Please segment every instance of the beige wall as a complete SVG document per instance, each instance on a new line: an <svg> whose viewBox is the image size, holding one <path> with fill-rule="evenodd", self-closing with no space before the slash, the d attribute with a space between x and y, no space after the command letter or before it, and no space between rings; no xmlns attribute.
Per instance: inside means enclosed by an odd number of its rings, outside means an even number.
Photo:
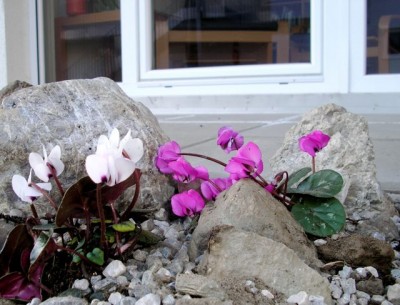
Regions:
<svg viewBox="0 0 400 305"><path fill-rule="evenodd" d="M24 81L35 84L37 81L36 73L33 68L31 59L36 53L36 49L30 46L35 39L35 33L34 22L32 22L30 8L34 1L18 0L0 0L0 41L1 45L0 54L0 88L16 80Z"/></svg>

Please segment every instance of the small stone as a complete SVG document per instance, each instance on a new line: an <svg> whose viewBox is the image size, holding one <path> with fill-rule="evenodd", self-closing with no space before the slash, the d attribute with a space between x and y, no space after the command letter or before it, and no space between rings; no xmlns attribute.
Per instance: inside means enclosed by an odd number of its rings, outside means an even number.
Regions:
<svg viewBox="0 0 400 305"><path fill-rule="evenodd" d="M320 296L310 295L309 298L310 304L313 305L327 305L324 300L324 297Z"/></svg>
<svg viewBox="0 0 400 305"><path fill-rule="evenodd" d="M380 304L383 305L392 305L394 304L388 301L389 300L385 300Z"/></svg>
<svg viewBox="0 0 400 305"><path fill-rule="evenodd" d="M155 227L153 219L149 219L141 223L141 226L143 230L148 231L152 231L154 228Z"/></svg>
<svg viewBox="0 0 400 305"><path fill-rule="evenodd" d="M364 298L358 298L357 301L357 305L368 305L369 303L368 299Z"/></svg>
<svg viewBox="0 0 400 305"><path fill-rule="evenodd" d="M354 279L350 278L346 279L341 279L340 282L342 288L344 293L350 295L356 293L356 284Z"/></svg>
<svg viewBox="0 0 400 305"><path fill-rule="evenodd" d="M138 300L134 298L129 296L124 296L126 297L123 297L118 305L135 305L137 301Z"/></svg>
<svg viewBox="0 0 400 305"><path fill-rule="evenodd" d="M268 290L267 289L263 289L262 291L261 289L261 294L265 297L270 300L274 299L274 295Z"/></svg>
<svg viewBox="0 0 400 305"><path fill-rule="evenodd" d="M163 208L159 208L161 209L157 211L154 215L155 219L159 220L164 221L168 219L168 215L167 211Z"/></svg>
<svg viewBox="0 0 400 305"><path fill-rule="evenodd" d="M368 300L368 302L371 298L370 295L365 292L361 291L358 291L357 289L356 294L357 298L363 298Z"/></svg>
<svg viewBox="0 0 400 305"><path fill-rule="evenodd" d="M308 305L310 304L308 296L306 292L304 291L300 291L300 292L294 295L291 295L287 300L288 303L291 304L304 305Z"/></svg>
<svg viewBox="0 0 400 305"><path fill-rule="evenodd" d="M385 299L385 296L379 295L373 295L371 298L371 304L377 304L377 305L382 303Z"/></svg>
<svg viewBox="0 0 400 305"><path fill-rule="evenodd" d="M164 268L160 268L155 275L156 279L164 283L168 283L172 281L173 277L172 273L168 270Z"/></svg>
<svg viewBox="0 0 400 305"><path fill-rule="evenodd" d="M124 287L129 285L129 282L126 276L121 276L123 275L119 276L116 279L117 284L120 286Z"/></svg>
<svg viewBox="0 0 400 305"><path fill-rule="evenodd" d="M130 295L135 297L135 298L139 299L145 296L146 295L150 294L152 292L150 288L147 286L140 284L136 284L138 285L134 285L132 289L130 291Z"/></svg>
<svg viewBox="0 0 400 305"><path fill-rule="evenodd" d="M119 304L123 297L124 296L120 293L118 292L114 292L112 293L111 293L108 299L108 300L111 304L115 305Z"/></svg>
<svg viewBox="0 0 400 305"><path fill-rule="evenodd" d="M383 283L381 279L372 277L365 280L360 281L356 283L356 286L357 290L363 291L369 294L370 295L382 295L384 292L384 288Z"/></svg>
<svg viewBox="0 0 400 305"><path fill-rule="evenodd" d="M139 250L134 251L133 254L133 258L138 261L145 262L148 255L148 252L143 250L137 249Z"/></svg>
<svg viewBox="0 0 400 305"><path fill-rule="evenodd" d="M19 209L14 208L9 211L9 215L13 217L24 217L24 213ZM33 303L32 305L34 305Z"/></svg>
<svg viewBox="0 0 400 305"><path fill-rule="evenodd" d="M393 285L389 285L387 289L387 300L395 305L400 305L400 284L395 284Z"/></svg>
<svg viewBox="0 0 400 305"><path fill-rule="evenodd" d="M334 299L338 299L342 296L343 292L341 288L336 282L332 281L330 284L330 286L331 294Z"/></svg>
<svg viewBox="0 0 400 305"><path fill-rule="evenodd" d="M172 296L174 295L169 294L165 296L162 300L162 304L165 305L175 305L176 302L174 297Z"/></svg>
<svg viewBox="0 0 400 305"><path fill-rule="evenodd" d="M86 279L79 279L75 280L72 286L72 288L77 288L75 289L83 290L83 291L88 289L89 287L89 281Z"/></svg>
<svg viewBox="0 0 400 305"><path fill-rule="evenodd" d="M338 273L341 278L344 279L348 279L353 271L354 270L350 267L346 266L344 266L342 270Z"/></svg>
<svg viewBox="0 0 400 305"><path fill-rule="evenodd" d="M368 266L364 268L372 275L376 278L380 277L379 276L377 269L371 266Z"/></svg>
<svg viewBox="0 0 400 305"><path fill-rule="evenodd" d="M174 275L178 275L176 274L182 273L183 269L183 262L175 259L167 266L166 265L166 269L167 269Z"/></svg>
<svg viewBox="0 0 400 305"><path fill-rule="evenodd" d="M103 290L107 290L114 286L115 285L115 281L113 279L109 278L106 278L101 280L96 282L96 283L92 285L92 287L94 290L95 291Z"/></svg>
<svg viewBox="0 0 400 305"><path fill-rule="evenodd" d="M367 276L367 270L365 268L361 267L360 267L356 269L356 273L362 278L366 278Z"/></svg>
<svg viewBox="0 0 400 305"><path fill-rule="evenodd" d="M45 305L64 304L85 305L86 305L89 303L84 299L79 298L75 297L67 296L65 297L53 297L48 299L41 303L39 304L41 305Z"/></svg>
<svg viewBox="0 0 400 305"><path fill-rule="evenodd" d="M321 246L327 243L327 241L323 239L318 239L314 241L314 245L318 247L319 246Z"/></svg>
<svg viewBox="0 0 400 305"><path fill-rule="evenodd" d="M351 299L351 296L348 294L343 294L341 298L338 299L337 303L338 305L342 305L349 304Z"/></svg>
<svg viewBox="0 0 400 305"><path fill-rule="evenodd" d="M106 278L107 277L115 278L125 273L126 271L126 266L119 260L113 260L113 261L109 263L105 269L103 270L103 274Z"/></svg>
<svg viewBox="0 0 400 305"><path fill-rule="evenodd" d="M26 305L39 305L41 302L42 301L38 298L34 298Z"/></svg>
<svg viewBox="0 0 400 305"><path fill-rule="evenodd" d="M92 276L90 280L91 284L91 285L95 285L94 284L102 279L102 276L100 275L94 275L96 276Z"/></svg>
<svg viewBox="0 0 400 305"><path fill-rule="evenodd" d="M161 300L159 295L151 293L149 294L148 294L138 300L135 305L159 305L161 304Z"/></svg>
<svg viewBox="0 0 400 305"><path fill-rule="evenodd" d="M163 233L167 231L170 226L168 222L164 221L154 220L155 227L156 225Z"/></svg>

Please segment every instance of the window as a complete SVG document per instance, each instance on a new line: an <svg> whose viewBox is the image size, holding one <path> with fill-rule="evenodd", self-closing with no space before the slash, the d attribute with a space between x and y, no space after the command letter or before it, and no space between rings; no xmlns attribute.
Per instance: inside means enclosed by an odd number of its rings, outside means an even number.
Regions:
<svg viewBox="0 0 400 305"><path fill-rule="evenodd" d="M91 78L101 76L108 77L116 81L122 81L121 48L121 34L119 1L115 0L111 1L95 0L90 1L82 0L43 0L44 21L45 51L46 69L45 76L46 82L80 78Z"/></svg>
<svg viewBox="0 0 400 305"><path fill-rule="evenodd" d="M220 66L310 62L310 5L308 0L279 1L275 0L250 0L246 1L230 0L153 0L152 10L154 35L153 56L153 69L165 69Z"/></svg>

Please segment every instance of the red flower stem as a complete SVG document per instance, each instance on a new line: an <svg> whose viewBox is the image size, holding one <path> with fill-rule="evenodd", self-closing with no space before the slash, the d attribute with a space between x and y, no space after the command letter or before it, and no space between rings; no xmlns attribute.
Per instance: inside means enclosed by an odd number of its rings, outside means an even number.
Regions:
<svg viewBox="0 0 400 305"><path fill-rule="evenodd" d="M102 186L99 182L99 184L97 184L96 195L97 207L99 215L100 220L101 234L100 243L102 247L107 249L108 248L106 238L106 230L105 219L104 210L102 204L102 197L101 190Z"/></svg>
<svg viewBox="0 0 400 305"><path fill-rule="evenodd" d="M193 156L196 157L202 158L207 160L212 161L225 167L226 167L227 164L221 161L214 158L199 154L193 153L180 153L179 155Z"/></svg>
<svg viewBox="0 0 400 305"><path fill-rule="evenodd" d="M35 219L39 219L39 217L37 213L36 209L33 203L31 203L30 206L32 213L32 214Z"/></svg>
<svg viewBox="0 0 400 305"><path fill-rule="evenodd" d="M114 224L118 224L118 217L117 212L115 208L115 202L113 201L111 201L110 204L113 216L113 222ZM122 253L120 249L120 243L121 245L120 239L120 235L118 231L115 232L116 242L116 246L118 254L118 255L122 255Z"/></svg>
<svg viewBox="0 0 400 305"><path fill-rule="evenodd" d="M88 204L88 198L86 198L83 203L84 213L86 221L86 226L85 235L86 241L88 241L90 240L91 224L89 211Z"/></svg>
<svg viewBox="0 0 400 305"><path fill-rule="evenodd" d="M55 210L57 211L57 206L53 200L46 191L45 191L35 183L33 182L31 182L30 185L40 192L41 192L43 196L47 198L47 199Z"/></svg>
<svg viewBox="0 0 400 305"><path fill-rule="evenodd" d="M264 182L264 186L267 186L269 183L258 173L255 175L260 179L263 184Z"/></svg>
<svg viewBox="0 0 400 305"><path fill-rule="evenodd" d="M62 186L57 176L56 170L55 169L51 164L47 163L47 165L49 168L51 172L51 174L54 179L61 195L62 196L64 195L64 191Z"/></svg>
<svg viewBox="0 0 400 305"><path fill-rule="evenodd" d="M315 173L315 157L312 157L312 172Z"/></svg>
<svg viewBox="0 0 400 305"><path fill-rule="evenodd" d="M131 212L135 205L138 199L140 192L140 182L141 172L139 169L135 169L134 174L136 188L135 189L135 193L133 198L130 204L121 217L121 220L126 220L128 217L130 212Z"/></svg>
<svg viewBox="0 0 400 305"><path fill-rule="evenodd" d="M250 175L249 177L255 182L258 184L263 188L267 185L262 184L264 183L263 182L258 180L254 177Z"/></svg>

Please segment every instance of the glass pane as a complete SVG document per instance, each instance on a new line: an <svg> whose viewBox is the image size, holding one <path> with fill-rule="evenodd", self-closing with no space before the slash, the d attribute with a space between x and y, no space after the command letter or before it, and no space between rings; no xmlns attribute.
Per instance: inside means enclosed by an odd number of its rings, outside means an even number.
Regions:
<svg viewBox="0 0 400 305"><path fill-rule="evenodd" d="M310 62L310 4L309 0L203 0L152 0L154 37L154 55L153 68L158 69L215 66Z"/></svg>
<svg viewBox="0 0 400 305"><path fill-rule="evenodd" d="M367 47L366 70L366 74L377 74L400 73L400 0L367 0L367 32L366 43Z"/></svg>
<svg viewBox="0 0 400 305"><path fill-rule="evenodd" d="M116 81L121 81L121 38L120 21L119 0L44 0L43 5L44 9L46 74L46 82L70 79L89 78L103 76L108 77Z"/></svg>

